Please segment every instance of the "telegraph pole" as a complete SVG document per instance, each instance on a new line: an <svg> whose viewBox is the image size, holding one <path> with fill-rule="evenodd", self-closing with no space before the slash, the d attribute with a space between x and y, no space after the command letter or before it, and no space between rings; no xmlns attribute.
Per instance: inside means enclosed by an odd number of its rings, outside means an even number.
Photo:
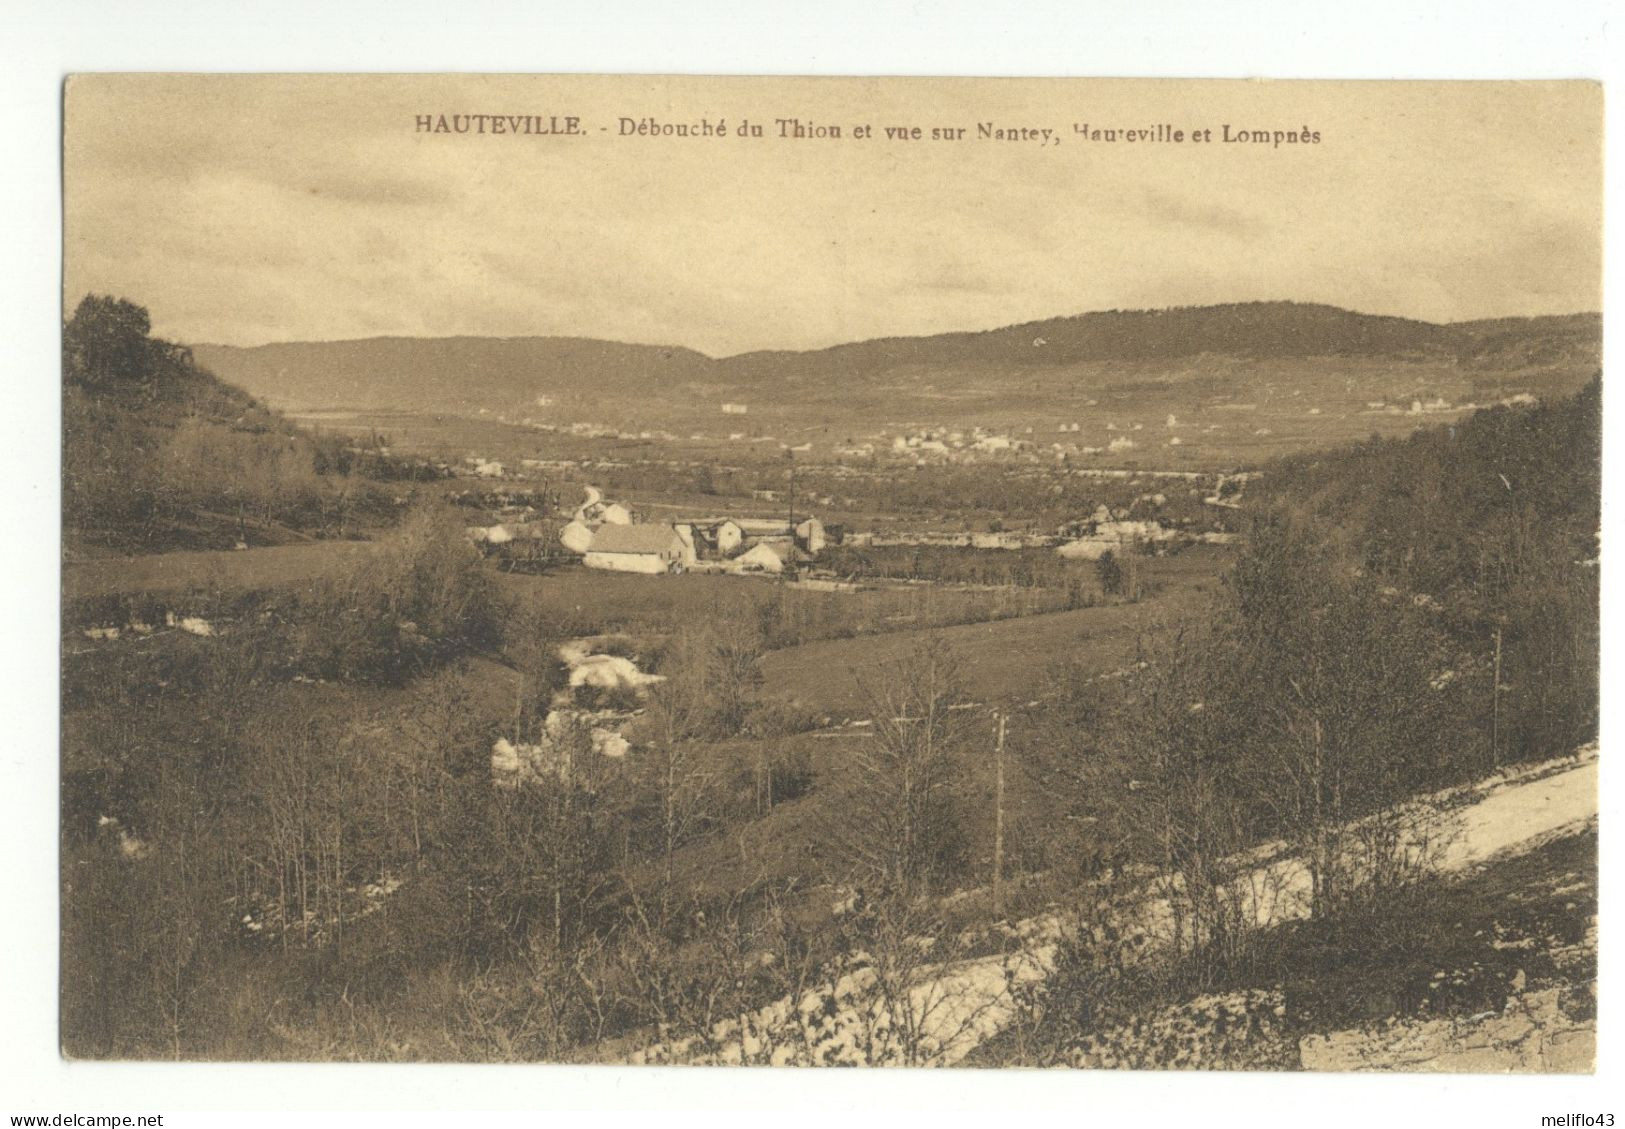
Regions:
<svg viewBox="0 0 1625 1129"><path fill-rule="evenodd" d="M795 473L794 452L786 449L786 456L788 464L788 516L789 548L787 566L787 571L796 572L797 542L795 520ZM779 577L781 583L786 577L782 570Z"/></svg>
<svg viewBox="0 0 1625 1129"><path fill-rule="evenodd" d="M1499 750L1499 723L1502 670L1502 628L1498 623L1494 632L1494 652L1492 702L1492 739L1491 744L1492 768L1498 768L1500 763Z"/></svg>
<svg viewBox="0 0 1625 1129"><path fill-rule="evenodd" d="M788 519L791 537L793 544L795 537L795 473L794 452L786 450L786 455L789 466L788 497Z"/></svg>
<svg viewBox="0 0 1625 1129"><path fill-rule="evenodd" d="M992 884L992 903L995 920L1002 917L1002 887L1004 820L1004 754L1007 718L1002 711L997 715L997 733L995 751L995 819Z"/></svg>

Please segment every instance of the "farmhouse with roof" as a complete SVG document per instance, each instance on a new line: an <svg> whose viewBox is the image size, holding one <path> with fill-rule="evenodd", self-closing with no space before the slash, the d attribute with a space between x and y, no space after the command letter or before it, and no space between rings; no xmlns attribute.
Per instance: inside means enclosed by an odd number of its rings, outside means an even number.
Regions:
<svg viewBox="0 0 1625 1129"><path fill-rule="evenodd" d="M584 562L587 567L618 571L659 574L675 571L692 562L692 550L673 526L666 524L621 525L605 524L596 530L585 554Z"/></svg>

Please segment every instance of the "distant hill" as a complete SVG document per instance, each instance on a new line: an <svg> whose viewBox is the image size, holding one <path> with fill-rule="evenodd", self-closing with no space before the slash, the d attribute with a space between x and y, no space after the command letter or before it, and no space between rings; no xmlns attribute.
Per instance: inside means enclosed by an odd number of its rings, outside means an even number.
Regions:
<svg viewBox="0 0 1625 1129"><path fill-rule="evenodd" d="M1437 387L1439 380L1413 380L1420 370L1469 386L1515 373L1551 376L1551 392L1571 392L1600 364L1601 318L1595 314L1444 324L1362 314L1325 305L1261 302L1200 307L1088 313L984 331L869 340L812 351L759 351L718 359L682 347L627 344L579 338L389 338L252 347L197 346L199 363L279 407L294 409L354 408L520 415L548 406L648 416L702 402L714 413L717 401L742 396L793 414L797 407L923 410L955 396L984 402L1005 387L1050 395L1107 389L1126 380L1144 385L1204 379L1213 392L1213 372L1243 390L1249 370L1291 376L1292 362L1323 358L1354 367L1391 364L1405 370L1381 395L1408 395L1410 385Z"/></svg>
<svg viewBox="0 0 1625 1129"><path fill-rule="evenodd" d="M500 338L463 337L437 338L385 337L343 341L274 344L249 348L202 345L193 350L199 362L226 379L285 408L401 408L411 410L458 411L486 403L507 405L533 399L539 390L639 394L685 382L714 378L715 361L693 350L564 337Z"/></svg>
<svg viewBox="0 0 1625 1129"><path fill-rule="evenodd" d="M1456 341L1448 327L1399 318L1364 315L1328 306L1287 303L1250 303L1156 310L1108 311L1032 322L988 331L873 340L812 352L755 352L731 358L722 363L733 368L819 369L828 367L860 370L922 364L1007 363L1043 367L1093 361L1147 361L1176 359L1207 353L1259 358L1390 354L1450 350Z"/></svg>

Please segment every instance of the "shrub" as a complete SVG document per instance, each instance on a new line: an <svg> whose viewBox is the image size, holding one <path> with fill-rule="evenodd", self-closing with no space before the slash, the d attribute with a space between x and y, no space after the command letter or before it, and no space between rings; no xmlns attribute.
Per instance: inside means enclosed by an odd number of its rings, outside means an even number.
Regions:
<svg viewBox="0 0 1625 1129"><path fill-rule="evenodd" d="M507 611L492 577L455 522L431 510L419 510L408 516L375 555L360 559L340 576L320 586L312 596L298 601L292 613L297 622L295 662L320 676L344 679L399 682L426 662L466 651L495 648L500 641Z"/></svg>

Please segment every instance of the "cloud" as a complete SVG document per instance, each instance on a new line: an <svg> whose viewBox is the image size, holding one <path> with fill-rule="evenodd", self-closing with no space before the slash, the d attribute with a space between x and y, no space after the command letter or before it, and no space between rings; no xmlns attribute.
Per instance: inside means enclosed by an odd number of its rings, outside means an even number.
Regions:
<svg viewBox="0 0 1625 1129"><path fill-rule="evenodd" d="M962 260L945 260L936 269L925 272L917 285L918 290L937 293L983 295L999 293L1003 287L992 279L986 271L977 268Z"/></svg>
<svg viewBox="0 0 1625 1129"><path fill-rule="evenodd" d="M70 83L65 151L65 284L70 302L86 291L121 293L150 307L159 332L180 339L248 343L390 333L566 334L686 345L713 354L826 345L857 338L984 328L1093 309L1287 297L1438 320L1595 308L1600 286L1600 101L1593 87L1558 84L1024 83L487 76L89 76ZM780 115L850 123L1048 121L1064 94L1103 120L1314 118L1326 140L1312 150L1035 147L932 143L618 139L612 132L573 139L418 137L411 124L423 106L543 107L611 126L619 115L769 120ZM1426 119L1427 131L1385 132L1374 149L1370 123Z"/></svg>
<svg viewBox="0 0 1625 1129"><path fill-rule="evenodd" d="M1140 196L1138 213L1142 221L1153 225L1177 227L1226 236L1240 240L1249 240L1259 238L1268 228L1261 220L1238 207L1227 206L1207 200L1187 198L1148 187Z"/></svg>
<svg viewBox="0 0 1625 1129"><path fill-rule="evenodd" d="M331 168L274 182L284 189L342 203L362 205L369 208L382 207L439 207L449 205L455 196L443 183L423 178L372 174L339 168Z"/></svg>

